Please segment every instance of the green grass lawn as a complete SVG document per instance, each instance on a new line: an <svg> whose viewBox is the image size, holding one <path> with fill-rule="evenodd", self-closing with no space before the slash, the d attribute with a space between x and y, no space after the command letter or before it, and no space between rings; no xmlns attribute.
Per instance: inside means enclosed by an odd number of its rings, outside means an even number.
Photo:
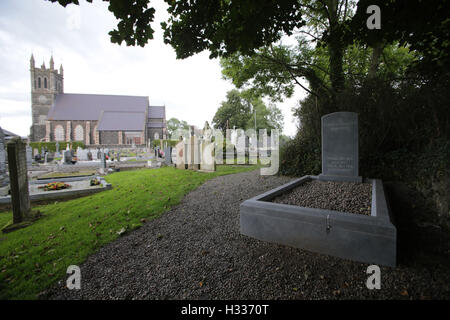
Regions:
<svg viewBox="0 0 450 320"><path fill-rule="evenodd" d="M207 180L217 176L253 170L256 166L217 166L217 171L213 173L201 173L189 170L179 170L169 167L153 170L145 169L114 173L106 177L107 181L113 185L113 189L90 196L67 201L33 207L34 211L39 209L43 216L30 226L6 234L0 233L0 299L35 299L38 293L52 285L58 280L67 277L66 272L68 265L80 265L86 258L100 247L116 239L122 229L129 231L140 227L143 223L159 216L181 201L184 195L196 188ZM12 221L12 212L0 212L0 228Z"/></svg>

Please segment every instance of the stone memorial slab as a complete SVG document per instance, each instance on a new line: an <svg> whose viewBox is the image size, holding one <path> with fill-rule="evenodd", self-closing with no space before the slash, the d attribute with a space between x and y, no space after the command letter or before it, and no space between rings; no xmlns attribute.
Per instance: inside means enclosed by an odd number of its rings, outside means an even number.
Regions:
<svg viewBox="0 0 450 320"><path fill-rule="evenodd" d="M166 147L164 150L165 163L168 165L172 164L172 147L168 146L170 147Z"/></svg>
<svg viewBox="0 0 450 320"><path fill-rule="evenodd" d="M31 211L28 185L27 162L27 157L28 151L25 142L18 138L13 138L7 145L10 182L11 190L11 201L13 209L13 223L15 224L20 223L31 217ZM29 155L31 160L32 150L29 147Z"/></svg>
<svg viewBox="0 0 450 320"><path fill-rule="evenodd" d="M179 169L185 169L185 160L186 156L185 147L184 141L181 140L176 146L176 168Z"/></svg>
<svg viewBox="0 0 450 320"><path fill-rule="evenodd" d="M63 163L66 164L72 164L72 154L70 150L65 150L63 153Z"/></svg>
<svg viewBox="0 0 450 320"><path fill-rule="evenodd" d="M326 115L322 117L322 174L318 175L320 180L345 181L362 182L362 177L358 175L359 156L358 141L358 118L356 113L350 112L337 112Z"/></svg>
<svg viewBox="0 0 450 320"><path fill-rule="evenodd" d="M202 152L200 170L205 171L211 172L216 170L215 158L214 149L214 142L213 142L205 140L202 143L201 148Z"/></svg>
<svg viewBox="0 0 450 320"><path fill-rule="evenodd" d="M28 168L31 168L32 164L32 148L30 146L26 146L26 163Z"/></svg>
<svg viewBox="0 0 450 320"><path fill-rule="evenodd" d="M9 177L6 171L6 158L5 143L3 130L0 127L0 187L2 190L0 191L0 195L6 195L3 193L7 194L9 182ZM5 188L5 190L2 189Z"/></svg>

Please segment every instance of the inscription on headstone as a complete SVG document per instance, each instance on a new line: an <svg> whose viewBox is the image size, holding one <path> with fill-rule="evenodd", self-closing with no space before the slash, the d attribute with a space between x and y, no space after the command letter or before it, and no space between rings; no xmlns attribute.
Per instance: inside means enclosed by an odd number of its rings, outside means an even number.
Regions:
<svg viewBox="0 0 450 320"><path fill-rule="evenodd" d="M319 179L324 180L350 181L361 182L362 178L358 176L359 172L358 140L358 118L356 113L350 112L337 112L326 115L322 117L322 174L319 175Z"/></svg>

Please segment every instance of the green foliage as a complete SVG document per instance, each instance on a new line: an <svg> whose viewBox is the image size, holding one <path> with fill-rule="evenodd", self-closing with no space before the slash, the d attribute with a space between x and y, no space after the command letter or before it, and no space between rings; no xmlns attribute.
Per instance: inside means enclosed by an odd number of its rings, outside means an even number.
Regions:
<svg viewBox="0 0 450 320"><path fill-rule="evenodd" d="M178 58L184 58L208 49L211 53L209 57L215 57L225 55L239 51L248 54L252 53L255 48L270 44L280 39L282 34L291 34L293 29L303 26L301 7L297 0L286 0L274 1L270 0L250 1L205 0L191 1L177 1L165 0L169 5L168 11L170 15L168 23L161 23L164 30L164 42L172 45L176 52Z"/></svg>
<svg viewBox="0 0 450 320"><path fill-rule="evenodd" d="M277 129L281 130L283 126L283 116L280 109L273 105L266 106L260 97L254 96L252 92L247 91L239 92L236 88L227 93L227 101L222 102L213 119L213 124L215 128L225 131L228 123L228 128L231 129L234 127L245 130L255 128L255 110L256 112L256 129L258 133L260 129L267 129L270 134L270 129Z"/></svg>
<svg viewBox="0 0 450 320"><path fill-rule="evenodd" d="M113 13L118 22L117 28L109 32L111 38L111 42L120 44L124 41L129 46L138 45L142 47L146 45L149 39L153 39L153 35L154 31L150 25L154 20L155 9L152 7L148 7L150 0L136 0L132 1L114 0L103 0L109 2L108 10ZM52 2L56 2L65 7L69 4L74 4L79 5L79 0L49 0ZM92 3L92 0L87 0L87 1Z"/></svg>
<svg viewBox="0 0 450 320"><path fill-rule="evenodd" d="M249 120L251 116L249 104L242 98L238 90L232 90L227 93L227 100L221 103L221 105L215 114L212 122L215 128L224 131L228 128L231 129L235 126L238 128L246 129Z"/></svg>
<svg viewBox="0 0 450 320"><path fill-rule="evenodd" d="M172 118L167 121L167 128L169 136L170 137L174 139L178 138L173 136L177 130L189 130L189 126L187 122L183 120L181 120L181 121L175 118Z"/></svg>
<svg viewBox="0 0 450 320"><path fill-rule="evenodd" d="M82 198L61 202L56 201L52 204L36 206L32 209L38 210L44 215L28 227L3 235L0 244L0 299L34 299L38 293L66 277L66 270L69 265L79 265L91 254L106 244L118 238L122 228L128 232L141 226L144 219L149 220L157 218L181 201L184 195L193 190L207 180L217 176L253 170L256 166L217 166L217 171L213 173L201 173L189 170L179 170L169 167L153 170L145 169L114 173L105 178L112 185L113 189ZM1 212L0 217L0 226L6 225L12 218L12 212Z"/></svg>
<svg viewBox="0 0 450 320"><path fill-rule="evenodd" d="M176 140L165 140L155 139L154 141L153 139L152 146L155 147L156 147L161 145L161 141L163 142L163 146L166 142L168 145L169 146L173 147L180 141Z"/></svg>
<svg viewBox="0 0 450 320"><path fill-rule="evenodd" d="M50 152L56 152L56 142L30 142L29 144L33 149L37 148L39 151L40 154L43 148ZM84 142L80 141L75 141L71 142L59 142L59 151L61 152L66 149L67 145L72 146L72 149L76 150L78 147L85 148L85 146Z"/></svg>

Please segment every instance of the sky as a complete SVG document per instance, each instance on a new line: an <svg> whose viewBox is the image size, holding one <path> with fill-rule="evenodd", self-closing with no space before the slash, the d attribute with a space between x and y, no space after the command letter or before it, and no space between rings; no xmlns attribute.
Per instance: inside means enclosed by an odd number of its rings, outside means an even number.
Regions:
<svg viewBox="0 0 450 320"><path fill-rule="evenodd" d="M79 6L69 5L65 8L56 3L42 0L0 0L0 127L23 136L28 136L31 124L31 87L29 65L31 54L34 55L36 67L40 67L44 61L47 68L52 54L57 68L62 64L64 69L64 93L107 94L149 96L150 105L166 105L166 120L175 117L203 129L206 120L211 123L215 113L225 99L227 91L234 88L231 82L223 79L218 59L209 59L209 52L206 51L183 60L178 60L172 47L163 43L160 22L166 20L168 16L163 0L151 1L156 10L155 21L151 26L155 31L154 38L144 47L129 47L111 43L108 33L117 26L117 21L112 13L107 10L108 3L103 1L95 1L91 4L81 0ZM293 136L296 132L296 123L291 110L305 94L296 88L295 96L275 105L282 110L284 117L283 134Z"/></svg>

